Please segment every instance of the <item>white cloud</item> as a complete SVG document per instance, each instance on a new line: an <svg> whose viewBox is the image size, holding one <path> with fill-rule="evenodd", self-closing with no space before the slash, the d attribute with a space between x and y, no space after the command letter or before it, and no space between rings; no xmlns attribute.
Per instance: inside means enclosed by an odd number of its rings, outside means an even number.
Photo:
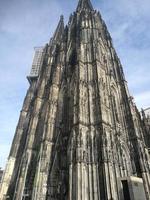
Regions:
<svg viewBox="0 0 150 200"><path fill-rule="evenodd" d="M135 101L137 104L139 108L148 108L150 105L150 91L145 91L141 93L135 95Z"/></svg>

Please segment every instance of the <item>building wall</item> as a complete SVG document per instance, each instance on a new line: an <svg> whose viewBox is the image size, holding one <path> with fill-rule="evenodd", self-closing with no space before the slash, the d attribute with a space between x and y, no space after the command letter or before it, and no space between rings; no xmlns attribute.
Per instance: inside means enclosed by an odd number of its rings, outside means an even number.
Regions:
<svg viewBox="0 0 150 200"><path fill-rule="evenodd" d="M150 200L150 169L149 162L150 160L145 140L146 134L142 118L129 93L127 83L124 76L123 68L114 48L112 42L112 40L106 26L99 12L95 11L89 1L80 0L76 12L70 16L69 23L65 29L62 16L53 37L43 50L41 64L37 76L33 79L29 76L30 84L29 89L25 98L19 121L5 172L0 194L2 200L6 199L6 196L14 200L20 200L24 198L35 200L39 199L64 200L83 200L87 199L94 200L121 200L118 184L118 180L124 177L133 176L142 178L147 200Z"/></svg>
<svg viewBox="0 0 150 200"><path fill-rule="evenodd" d="M0 169L0 182L1 184L3 174L3 170Z"/></svg>

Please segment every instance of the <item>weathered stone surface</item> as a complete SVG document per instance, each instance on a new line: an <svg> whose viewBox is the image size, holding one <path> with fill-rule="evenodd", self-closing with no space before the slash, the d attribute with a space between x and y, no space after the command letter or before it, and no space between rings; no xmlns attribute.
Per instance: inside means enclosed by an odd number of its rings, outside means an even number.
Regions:
<svg viewBox="0 0 150 200"><path fill-rule="evenodd" d="M0 183L1 183L3 175L3 171L0 167Z"/></svg>
<svg viewBox="0 0 150 200"><path fill-rule="evenodd" d="M123 71L122 66L113 46L112 41L106 26L100 15L100 13L94 10L89 0L80 0L76 12L71 17L68 24L65 29L62 16L56 30L54 36L42 51L41 66L38 66L38 76L33 78L29 77L30 87L27 93L20 116L19 121L1 186L0 195L1 200L9 199L14 200L69 200L121 200L118 180L122 178L131 176L140 177L143 181L146 200L150 200L150 160L148 150L148 146L145 142L147 134L147 127L129 94Z"/></svg>

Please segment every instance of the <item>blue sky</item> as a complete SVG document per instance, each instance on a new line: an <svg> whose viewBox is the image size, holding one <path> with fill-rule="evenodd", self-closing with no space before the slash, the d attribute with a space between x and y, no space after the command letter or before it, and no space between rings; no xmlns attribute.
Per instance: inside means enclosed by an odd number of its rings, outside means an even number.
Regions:
<svg viewBox="0 0 150 200"><path fill-rule="evenodd" d="M77 5L78 0L10 0L0 0L0 114L0 167L4 167L9 153L10 147L12 141L22 105L22 103L29 85L26 78L30 71L34 51L33 48L37 46L42 46L48 42L54 31L58 22L60 14L64 14L65 22L67 22L69 14L74 11ZM113 39L114 45L121 60L129 87L131 95L135 96L135 101L139 108L145 108L150 106L150 42L150 0L92 0L93 6L101 12L102 16L106 23Z"/></svg>

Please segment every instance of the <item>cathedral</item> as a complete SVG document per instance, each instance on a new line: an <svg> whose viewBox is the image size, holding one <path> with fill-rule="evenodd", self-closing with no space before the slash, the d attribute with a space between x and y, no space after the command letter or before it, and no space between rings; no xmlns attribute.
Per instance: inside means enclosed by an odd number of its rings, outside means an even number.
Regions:
<svg viewBox="0 0 150 200"><path fill-rule="evenodd" d="M122 66L113 45L111 37L103 20L99 11L94 10L90 0L79 0L76 10L70 17L67 25L64 25L63 16L61 16L54 35L44 47L35 49L35 54L30 75L27 77L30 84L23 105L10 152L0 187L0 200L113 200L150 200L150 119L145 113L145 111L139 112L132 98L129 93Z"/></svg>

